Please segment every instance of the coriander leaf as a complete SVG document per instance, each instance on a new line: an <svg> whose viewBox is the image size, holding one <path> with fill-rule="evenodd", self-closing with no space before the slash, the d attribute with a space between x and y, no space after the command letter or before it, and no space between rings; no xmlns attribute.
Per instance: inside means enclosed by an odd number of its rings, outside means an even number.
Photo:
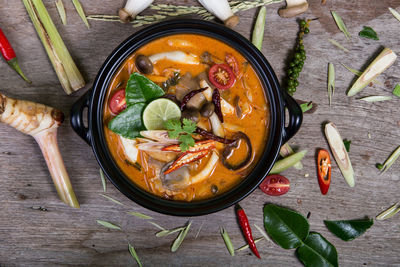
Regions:
<svg viewBox="0 0 400 267"><path fill-rule="evenodd" d="M167 121L164 123L165 128L168 130L168 136L171 138L178 138L179 134L182 132L182 128L180 120L176 119L172 119Z"/></svg>
<svg viewBox="0 0 400 267"><path fill-rule="evenodd" d="M341 239L345 241L353 240L354 239L361 235L374 224L372 219L365 218L367 219L355 220L349 220L331 221L325 220L324 222L327 228L335 235Z"/></svg>
<svg viewBox="0 0 400 267"><path fill-rule="evenodd" d="M191 133L195 132L196 128L196 123L189 119L185 118L183 120L183 126L182 128L184 132L188 134L193 134Z"/></svg>
<svg viewBox="0 0 400 267"><path fill-rule="evenodd" d="M370 27L366 26L365 26L362 28L364 29L359 32L359 36L362 37L375 40L379 40L379 37L378 37L376 32Z"/></svg>
<svg viewBox="0 0 400 267"><path fill-rule="evenodd" d="M351 151L350 150L351 140L344 139L343 142L347 152Z"/></svg>
<svg viewBox="0 0 400 267"><path fill-rule="evenodd" d="M396 97L400 97L400 84L397 84L394 89L393 91L393 95L398 96Z"/></svg>
<svg viewBox="0 0 400 267"><path fill-rule="evenodd" d="M338 257L337 252L335 247L320 234L316 232L310 232L307 238L304 242L304 245L300 247L296 250L296 254L299 259L305 266L312 267L330 267L334 266L334 267L338 266Z"/></svg>
<svg viewBox="0 0 400 267"><path fill-rule="evenodd" d="M141 115L144 108L146 104L144 103L137 103L130 106L123 111L111 120L108 125L108 128L112 131L126 138L132 139L140 136L140 131L145 130L145 128L143 124Z"/></svg>
<svg viewBox="0 0 400 267"><path fill-rule="evenodd" d="M193 147L195 144L195 142L193 138L190 134L181 134L178 139L181 142L180 147L182 151L183 152L184 152L190 148L188 147Z"/></svg>
<svg viewBox="0 0 400 267"><path fill-rule="evenodd" d="M146 77L140 74L135 72L135 73L131 74L126 87L126 98L127 106L142 102L148 103L152 100L159 97L163 96L165 93L163 89L153 82Z"/></svg>

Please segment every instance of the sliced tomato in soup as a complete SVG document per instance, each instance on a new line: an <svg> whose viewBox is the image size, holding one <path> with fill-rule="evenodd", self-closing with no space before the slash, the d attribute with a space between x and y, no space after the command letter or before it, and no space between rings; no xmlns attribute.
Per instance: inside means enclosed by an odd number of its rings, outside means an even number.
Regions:
<svg viewBox="0 0 400 267"><path fill-rule="evenodd" d="M226 64L215 64L210 68L209 73L209 79L212 84L219 89L224 90L228 89L233 86L234 83L236 78L231 68Z"/></svg>
<svg viewBox="0 0 400 267"><path fill-rule="evenodd" d="M284 194L288 192L290 188L290 181L285 177L281 175L275 174L266 177L263 182L259 186L262 191L268 195L275 196L283 195Z"/></svg>
<svg viewBox="0 0 400 267"><path fill-rule="evenodd" d="M116 115L118 114L126 108L125 89L121 89L116 92L113 95L110 99L109 103L109 107L111 112Z"/></svg>

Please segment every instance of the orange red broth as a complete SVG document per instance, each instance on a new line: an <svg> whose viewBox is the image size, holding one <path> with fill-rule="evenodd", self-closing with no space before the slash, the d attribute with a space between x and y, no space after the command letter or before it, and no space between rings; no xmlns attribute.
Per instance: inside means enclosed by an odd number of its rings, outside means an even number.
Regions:
<svg viewBox="0 0 400 267"><path fill-rule="evenodd" d="M206 36L191 34L179 34L158 39L151 42L142 47L133 54L123 63L114 76L107 92L104 110L104 128L106 141L112 156L119 167L129 179L141 188L158 196L179 201L192 201L206 199L215 196L211 191L213 184L218 187L217 195L225 192L241 182L251 170L260 157L265 145L269 129L270 111L262 86L257 75L252 67L240 53L223 42ZM138 72L135 66L135 55L142 54L148 56L158 53L179 50L200 56L203 52L207 51L218 59L225 60L225 53L230 53L237 59L240 69L244 74L241 78L237 79L233 87L228 90L221 92L223 98L233 105L236 95L250 103L251 111L247 115L240 119L234 114L223 117L225 122L239 126L244 133L249 136L253 149L253 153L251 163L243 169L235 171L228 170L219 160L211 176L204 181L191 185L175 194L170 194L158 189L150 179L151 171L139 170L127 162L125 154L117 134L108 129L107 124L113 116L108 107L108 100L117 89L125 86L131 73ZM179 64L166 60L161 60L154 65L156 69L161 70L168 68L180 69L181 76L190 71L193 77L208 70L209 66L204 64L197 65ZM169 39L177 39L189 41L194 47L173 47L168 44ZM192 176L208 162L210 155L200 160L198 169L191 172ZM240 147L234 157L243 158L247 150ZM145 157L144 152L139 152L138 163ZM234 133L225 130L227 139ZM221 156L222 149L220 145L218 152ZM231 159L232 163L236 159Z"/></svg>

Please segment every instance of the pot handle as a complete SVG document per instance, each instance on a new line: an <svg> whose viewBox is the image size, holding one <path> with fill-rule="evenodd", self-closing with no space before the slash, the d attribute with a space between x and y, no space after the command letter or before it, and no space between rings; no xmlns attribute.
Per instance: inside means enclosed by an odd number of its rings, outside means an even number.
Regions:
<svg viewBox="0 0 400 267"><path fill-rule="evenodd" d="M91 90L88 90L78 101L74 103L71 109L70 114L70 123L74 131L85 141L90 145L91 145L91 138L89 130L84 124L83 119L83 112L85 108L89 108L92 92Z"/></svg>
<svg viewBox="0 0 400 267"><path fill-rule="evenodd" d="M284 104L285 108L288 110L289 116L289 122L287 127L284 127L282 142L283 145L285 143L295 135L299 129L302 123L303 115L303 113L299 105L295 100L294 98L289 95L285 90L281 93L283 94ZM286 115L285 117L285 122L286 120Z"/></svg>

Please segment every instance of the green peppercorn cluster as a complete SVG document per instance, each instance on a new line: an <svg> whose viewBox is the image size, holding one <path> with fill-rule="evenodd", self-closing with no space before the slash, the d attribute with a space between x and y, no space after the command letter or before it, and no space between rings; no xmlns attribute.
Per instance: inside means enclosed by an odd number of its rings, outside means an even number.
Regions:
<svg viewBox="0 0 400 267"><path fill-rule="evenodd" d="M309 34L309 20L300 20L300 30L298 34L298 43L295 49L295 53L293 58L289 65L289 68L287 72L288 76L287 86L287 90L290 95L294 94L298 85L299 85L298 79L299 75L302 70L304 63L306 59L306 52L304 48L303 42L303 38L304 34Z"/></svg>

